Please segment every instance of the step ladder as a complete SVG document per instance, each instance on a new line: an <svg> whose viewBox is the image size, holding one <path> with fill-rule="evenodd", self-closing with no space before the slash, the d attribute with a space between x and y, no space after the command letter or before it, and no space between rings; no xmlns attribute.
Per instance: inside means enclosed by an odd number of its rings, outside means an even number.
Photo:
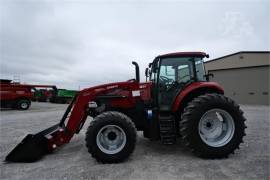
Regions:
<svg viewBox="0 0 270 180"><path fill-rule="evenodd" d="M160 135L162 143L168 145L177 143L176 142L176 132L175 123L175 119L173 115L169 115L163 116L165 115L160 115L159 117L159 121Z"/></svg>

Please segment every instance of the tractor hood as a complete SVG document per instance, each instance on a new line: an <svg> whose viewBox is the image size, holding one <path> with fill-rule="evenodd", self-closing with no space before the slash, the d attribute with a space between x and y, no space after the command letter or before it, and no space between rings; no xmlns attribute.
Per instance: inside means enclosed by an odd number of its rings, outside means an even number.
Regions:
<svg viewBox="0 0 270 180"><path fill-rule="evenodd" d="M105 84L97 86L96 86L82 90L81 93L85 96L90 94L88 93L90 93L96 96L116 96L114 95L123 96L140 96L141 92L145 95L144 91L149 90L151 87L152 83L150 82L139 83L135 80L128 80L130 81L122 82L118 82Z"/></svg>
<svg viewBox="0 0 270 180"><path fill-rule="evenodd" d="M100 92L105 91L109 91L113 89L116 89L126 87L126 88L133 87L139 87L139 83L135 81L128 81L126 82L119 82L104 84L96 86L95 86L88 88L82 90L83 93L84 91L89 92L91 89L91 91Z"/></svg>

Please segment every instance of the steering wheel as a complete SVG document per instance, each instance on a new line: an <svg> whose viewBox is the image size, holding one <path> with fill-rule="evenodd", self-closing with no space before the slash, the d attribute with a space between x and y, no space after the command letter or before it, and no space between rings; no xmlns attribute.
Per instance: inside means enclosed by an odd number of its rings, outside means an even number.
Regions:
<svg viewBox="0 0 270 180"><path fill-rule="evenodd" d="M161 76L159 77L163 84L167 84L173 81L173 80L164 76Z"/></svg>
<svg viewBox="0 0 270 180"><path fill-rule="evenodd" d="M159 79L160 77L160 82L161 88L165 90L165 91L169 91L170 90L173 85L174 87L174 83L176 83L174 80L164 76L160 76Z"/></svg>
<svg viewBox="0 0 270 180"><path fill-rule="evenodd" d="M168 78L164 76L160 76L161 81L162 80L166 87L166 91L171 91L173 89L178 87L179 86L184 86L185 82L181 82L181 80L185 78L190 76L191 75L186 75L184 76L177 81L173 81L173 80Z"/></svg>

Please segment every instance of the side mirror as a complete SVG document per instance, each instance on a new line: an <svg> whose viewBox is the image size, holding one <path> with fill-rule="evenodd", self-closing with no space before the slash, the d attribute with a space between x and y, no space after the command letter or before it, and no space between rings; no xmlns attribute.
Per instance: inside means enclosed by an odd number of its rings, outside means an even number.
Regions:
<svg viewBox="0 0 270 180"><path fill-rule="evenodd" d="M149 77L149 68L146 68L145 71L145 76L148 77Z"/></svg>
<svg viewBox="0 0 270 180"><path fill-rule="evenodd" d="M146 82L149 76L149 68L147 68L146 67L145 72Z"/></svg>
<svg viewBox="0 0 270 180"><path fill-rule="evenodd" d="M158 67L157 62L158 64L159 59L155 58L157 59L154 59L153 63L151 63L151 66L152 72L157 73Z"/></svg>

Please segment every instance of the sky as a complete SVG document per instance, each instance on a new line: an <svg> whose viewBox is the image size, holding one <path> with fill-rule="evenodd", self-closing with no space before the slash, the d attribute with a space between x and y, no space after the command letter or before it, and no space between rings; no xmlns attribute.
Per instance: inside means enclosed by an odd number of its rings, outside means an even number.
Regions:
<svg viewBox="0 0 270 180"><path fill-rule="evenodd" d="M144 80L144 71L148 64L157 56L161 54L179 51L202 51L208 53L211 59L241 51L270 51L270 1L243 0L227 1L205 1L201 0L179 1L174 0L160 1L141 0L135 1L128 0L108 1L94 1L90 0L68 1L21 0L17 1L0 0L0 78L5 79L19 78L22 83L43 84L54 84L60 88L81 89L104 83L124 81L135 77L135 71L131 61L137 61L140 66L141 79Z"/></svg>

